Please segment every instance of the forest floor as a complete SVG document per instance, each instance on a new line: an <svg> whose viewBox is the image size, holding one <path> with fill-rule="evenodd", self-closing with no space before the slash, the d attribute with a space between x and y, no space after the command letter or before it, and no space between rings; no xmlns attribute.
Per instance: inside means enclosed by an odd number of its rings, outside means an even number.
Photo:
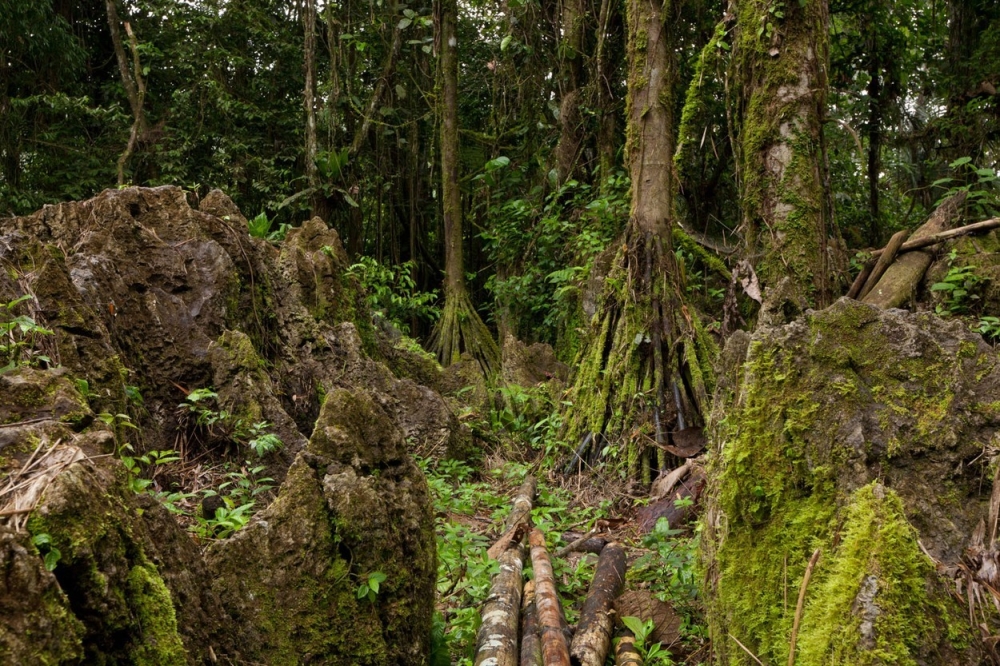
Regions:
<svg viewBox="0 0 1000 666"><path fill-rule="evenodd" d="M651 627L642 651L651 665L699 664L708 660L708 634L697 590L698 524L690 520L675 527L662 518L645 534L636 513L651 500L638 483L624 480L614 464L569 475L562 474L569 448L554 441L558 413L539 418L507 418L493 410L487 424L492 450L476 461L417 459L427 477L433 497L437 531L438 568L436 629L445 635L437 650L447 649L450 660L435 663L471 664L481 612L498 565L486 552L500 536L514 497L526 474L535 475L539 485L531 516L534 526L544 532L568 625L574 626L582 607L599 557L595 553L571 552L560 558L556 551L583 534L623 544L627 554L626 591L642 591L664 603L672 620L661 634ZM530 560L525 563L526 577L531 579ZM692 499L680 499L677 504L691 503Z"/></svg>

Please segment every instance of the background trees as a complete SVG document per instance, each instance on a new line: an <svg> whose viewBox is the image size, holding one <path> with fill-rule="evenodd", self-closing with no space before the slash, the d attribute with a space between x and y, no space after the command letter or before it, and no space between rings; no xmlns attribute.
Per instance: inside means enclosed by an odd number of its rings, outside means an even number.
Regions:
<svg viewBox="0 0 1000 666"><path fill-rule="evenodd" d="M9 1L0 15L0 213L26 213L46 203L84 197L116 183L119 158L124 182L146 185L177 183L200 193L220 186L252 217L263 212L272 232L317 213L338 230L353 257L365 255L402 270L418 291L446 293L444 156L440 49L434 49L435 14L430 2L175 0ZM853 249L881 245L896 229L915 225L952 186L992 191L999 133L1000 8L984 0L834 0L823 2L741 0L733 5L691 0L672 8L674 82L662 103L675 120L671 129L673 248L682 293L712 321L720 318L728 264L749 255L766 284L771 274L792 273L823 301L838 295L835 265ZM455 177L463 218L461 241L465 290L491 331L554 343L563 360L573 360L594 309L596 289L629 218L631 178L625 156L627 72L624 8L611 0L510 0L499 5L479 1L454 4L458 44ZM814 60L797 135L826 150L810 152L809 183L799 182L792 203L773 197L765 157L781 136L782 86L797 75L798 39L807 23ZM809 190L817 222L781 231L769 217L788 206L804 211L799 195ZM768 228L792 254L809 254L808 269L792 267L790 255L772 262ZM426 339L433 321L425 317L408 321L413 333ZM140 78L146 89L138 117L135 102Z"/></svg>

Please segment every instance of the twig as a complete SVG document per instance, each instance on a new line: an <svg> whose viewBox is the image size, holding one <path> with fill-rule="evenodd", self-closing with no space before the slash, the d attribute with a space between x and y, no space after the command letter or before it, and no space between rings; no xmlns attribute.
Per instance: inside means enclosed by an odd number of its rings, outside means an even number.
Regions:
<svg viewBox="0 0 1000 666"><path fill-rule="evenodd" d="M817 548L814 552L807 566L802 583L800 588L790 641L788 666L794 666L794 661L797 636L802 615L807 587L811 577L812 572L821 554L821 548Z"/></svg>
<svg viewBox="0 0 1000 666"><path fill-rule="evenodd" d="M598 533L596 527L568 544L554 553L555 557L559 558L563 557L567 554L573 552L578 547Z"/></svg>
<svg viewBox="0 0 1000 666"><path fill-rule="evenodd" d="M755 662L761 666L764 666L760 659L756 656L738 639L731 633L728 633L729 637L733 639Z"/></svg>

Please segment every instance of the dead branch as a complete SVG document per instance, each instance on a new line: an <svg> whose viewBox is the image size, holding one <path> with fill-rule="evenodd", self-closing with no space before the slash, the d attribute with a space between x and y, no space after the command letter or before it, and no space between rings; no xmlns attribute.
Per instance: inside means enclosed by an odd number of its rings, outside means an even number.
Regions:
<svg viewBox="0 0 1000 666"><path fill-rule="evenodd" d="M513 507L505 522L503 535L489 548L488 555L491 559L496 559L515 541L519 542L525 533L523 526L530 522L530 514L537 488L537 480L531 475L527 475L513 501Z"/></svg>
<svg viewBox="0 0 1000 666"><path fill-rule="evenodd" d="M862 299L874 288L889 267L894 261L902 245L909 235L909 230L902 230L893 235L885 249L878 258L858 297Z"/></svg>
<svg viewBox="0 0 1000 666"><path fill-rule="evenodd" d="M790 640L788 666L794 666L794 659L797 637L804 606L806 592L812 573L821 553L821 548L817 548L814 552L807 566L800 589L798 599Z"/></svg>
<svg viewBox="0 0 1000 666"><path fill-rule="evenodd" d="M520 666L543 666L541 640L539 634L538 620L533 581L528 581L524 587L522 606Z"/></svg>
<svg viewBox="0 0 1000 666"><path fill-rule="evenodd" d="M930 265L933 257L928 253L915 250L898 256L896 260L887 270L875 286L861 301L883 308L897 307L906 302ZM913 233L911 242L931 237L944 231L960 213L960 209L966 198L966 193L961 192L946 199L934 212L924 224Z"/></svg>
<svg viewBox="0 0 1000 666"><path fill-rule="evenodd" d="M588 595L581 613L580 620L570 648L570 654L576 664L583 666L602 666L609 650L614 621L612 614L613 605L623 586L626 566L625 550L620 543L608 543L601 553Z"/></svg>
<svg viewBox="0 0 1000 666"><path fill-rule="evenodd" d="M1000 217L997 217L941 232L929 236L908 241L902 244L897 253L903 253L937 244L954 238L994 229L1000 227ZM888 250L888 247L871 252L873 257L879 256Z"/></svg>
<svg viewBox="0 0 1000 666"><path fill-rule="evenodd" d="M688 458L684 464L673 470L664 476L657 479L653 485L651 495L654 502L667 496L671 491L690 471L694 464L693 458Z"/></svg>
<svg viewBox="0 0 1000 666"><path fill-rule="evenodd" d="M560 558L578 549L586 542L593 538L596 533L597 535L597 529L592 529L589 531L557 551L556 550L555 557Z"/></svg>
<svg viewBox="0 0 1000 666"><path fill-rule="evenodd" d="M490 594L485 603L482 614L482 623L477 634L475 665L489 664L493 666L518 666L518 634L522 587L523 547L518 546L505 551L499 556L500 571L493 579Z"/></svg>
<svg viewBox="0 0 1000 666"><path fill-rule="evenodd" d="M570 666L569 652L562 625L562 612L551 563L546 547L543 533L536 528L530 533L531 555L535 586L535 600L539 621L542 646L543 662L545 666Z"/></svg>

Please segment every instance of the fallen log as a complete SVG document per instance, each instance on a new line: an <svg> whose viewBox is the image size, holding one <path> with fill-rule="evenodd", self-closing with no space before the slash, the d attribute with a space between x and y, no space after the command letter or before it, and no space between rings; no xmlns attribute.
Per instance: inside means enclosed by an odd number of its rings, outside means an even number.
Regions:
<svg viewBox="0 0 1000 666"><path fill-rule="evenodd" d="M635 637L629 631L618 638L618 642L616 647L615 660L616 666L643 666L643 659L635 647Z"/></svg>
<svg viewBox="0 0 1000 666"><path fill-rule="evenodd" d="M612 611L615 600L621 591L624 581L626 565L625 551L620 543L611 542L601 552L596 570L570 648L570 656L574 666L603 666L609 650L614 623Z"/></svg>
<svg viewBox="0 0 1000 666"><path fill-rule="evenodd" d="M483 609L481 626L477 634L475 661L476 666L487 664L491 666L518 666L518 634L522 587L523 547L517 546L504 551L499 557L500 569L493 579L490 592Z"/></svg>
<svg viewBox="0 0 1000 666"><path fill-rule="evenodd" d="M861 300L865 303L888 309L898 307L906 302L932 262L931 254L917 250L912 250L897 257L896 261L892 264L871 291ZM931 215L927 221L912 234L911 241L926 239L945 231L960 214L960 209L966 198L966 192L960 192L946 199Z"/></svg>
<svg viewBox="0 0 1000 666"><path fill-rule="evenodd" d="M508 549L512 542L520 541L526 531L525 526L529 521L537 486L536 479L531 475L527 475L513 501L513 507L505 522L503 534L488 551L488 556L492 559L498 559L501 554Z"/></svg>
<svg viewBox="0 0 1000 666"><path fill-rule="evenodd" d="M535 603L534 582L529 580L524 587L522 606L520 666L543 666L541 642L538 623L537 608Z"/></svg>
<svg viewBox="0 0 1000 666"><path fill-rule="evenodd" d="M538 616L544 666L570 666L569 653L566 638L563 632L563 617L550 558L546 549L543 533L536 528L530 534L531 555L535 586L535 600Z"/></svg>

